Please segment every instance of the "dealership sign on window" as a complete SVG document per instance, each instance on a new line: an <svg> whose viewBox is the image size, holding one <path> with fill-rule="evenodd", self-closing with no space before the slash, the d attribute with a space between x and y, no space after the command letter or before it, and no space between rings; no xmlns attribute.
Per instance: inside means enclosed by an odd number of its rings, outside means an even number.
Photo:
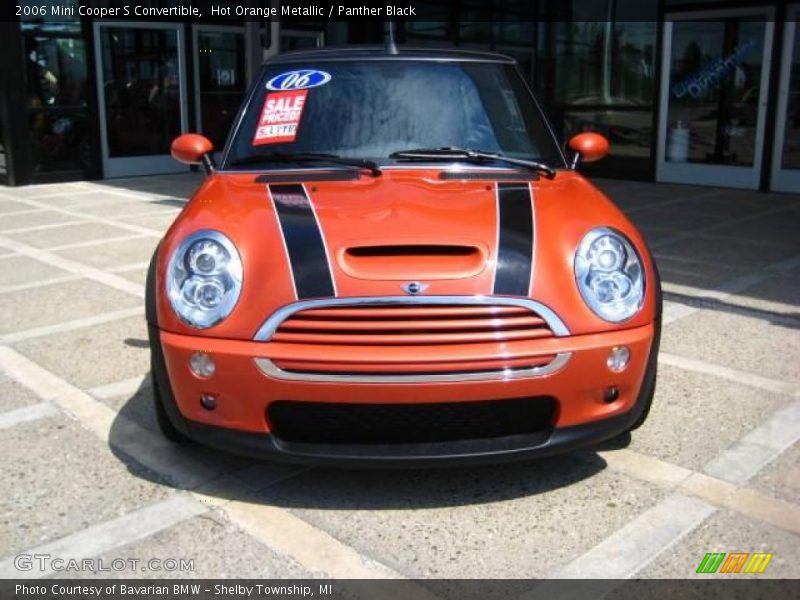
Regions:
<svg viewBox="0 0 800 600"><path fill-rule="evenodd" d="M721 57L709 62L695 73L679 82L672 87L672 94L678 99L688 94L691 98L697 99L702 97L712 86L716 85L742 62L746 54L759 44L756 40L751 40L737 47L728 57Z"/></svg>

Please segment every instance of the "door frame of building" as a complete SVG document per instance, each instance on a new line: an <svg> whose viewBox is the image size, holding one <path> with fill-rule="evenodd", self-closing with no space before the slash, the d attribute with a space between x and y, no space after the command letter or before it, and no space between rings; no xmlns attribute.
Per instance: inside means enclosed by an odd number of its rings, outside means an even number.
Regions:
<svg viewBox="0 0 800 600"><path fill-rule="evenodd" d="M303 30L291 29L285 29L281 28L279 35L281 39L285 37L314 38L316 48L320 48L324 47L325 41L325 35L324 31Z"/></svg>
<svg viewBox="0 0 800 600"><path fill-rule="evenodd" d="M800 18L800 4L789 4L786 9L786 15L783 34L783 44L781 53L777 109L775 119L775 133L773 137L772 154L772 165L770 177L770 189L774 191L789 192L800 192L800 169L783 169L782 164L782 158L785 140L788 105L788 100L795 36L800 35L800 29L794 19Z"/></svg>
<svg viewBox="0 0 800 600"><path fill-rule="evenodd" d="M101 142L101 152L103 177L108 178L184 172L188 168L174 160L169 154L146 156L136 156L113 158L109 156L107 122L103 68L103 54L101 32L103 28L157 29L177 31L178 68L181 132L185 133L188 129L188 114L186 80L185 25L178 23L170 23L127 21L93 21L93 30L99 126Z"/></svg>
<svg viewBox="0 0 800 600"><path fill-rule="evenodd" d="M757 7L669 13L665 14L661 58L660 90L656 158L656 181L752 189L759 189L762 172L772 49L774 34L774 7ZM753 165L749 167L667 162L666 155L670 90L670 81L673 22L747 16L763 16L765 20L764 42L762 50L762 74L760 83Z"/></svg>
<svg viewBox="0 0 800 600"><path fill-rule="evenodd" d="M192 44L191 49L194 54L193 59L193 69L194 83L193 87L194 101L194 109L195 131L202 134L202 122L200 80L200 71L198 51L198 34L203 32L234 33L239 33L245 35L245 26L225 25L194 24L192 27Z"/></svg>

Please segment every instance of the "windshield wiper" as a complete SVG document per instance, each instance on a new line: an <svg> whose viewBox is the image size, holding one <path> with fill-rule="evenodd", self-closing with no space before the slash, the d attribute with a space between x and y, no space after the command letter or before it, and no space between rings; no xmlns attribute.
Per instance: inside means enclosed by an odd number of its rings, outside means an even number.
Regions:
<svg viewBox="0 0 800 600"><path fill-rule="evenodd" d="M505 162L509 164L526 167L536 171L543 172L550 180L556 176L556 170L551 166L542 162L512 158L500 154L476 150L451 147L443 147L441 148L422 148L400 151L390 154L390 158L409 160L449 160L460 159L478 161L489 161L493 160Z"/></svg>
<svg viewBox="0 0 800 600"><path fill-rule="evenodd" d="M247 156L231 161L231 166L268 162L290 163L291 162L326 162L368 170L373 177L377 177L381 175L382 171L376 162L368 159L352 158L342 157L334 154L318 153L267 153L269 154Z"/></svg>

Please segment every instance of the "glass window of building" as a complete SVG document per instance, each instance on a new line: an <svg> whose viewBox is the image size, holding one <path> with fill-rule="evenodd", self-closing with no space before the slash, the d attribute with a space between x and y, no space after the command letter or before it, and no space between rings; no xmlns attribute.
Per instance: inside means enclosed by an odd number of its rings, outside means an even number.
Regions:
<svg viewBox="0 0 800 600"><path fill-rule="evenodd" d="M6 131L4 125L4 118L5 110L0 110L0 183L7 184L8 169L5 136Z"/></svg>
<svg viewBox="0 0 800 600"><path fill-rule="evenodd" d="M81 35L81 26L77 19L56 21L38 17L22 19L21 28L24 50L26 90L25 88L31 162L34 175L60 172L89 171L92 166L92 136L89 117L86 52L85 43Z"/></svg>
<svg viewBox="0 0 800 600"><path fill-rule="evenodd" d="M580 131L596 131L606 136L611 143L611 155L604 163L604 168L623 170L627 173L647 177L652 169L651 154L655 86L658 24L655 20L656 5L651 6L652 15L639 15L631 6L631 0L607 0L589 3L576 0L572 5L572 13L604 20L560 22L551 23L548 37L550 48L543 51L552 55L551 81L545 82L546 96L555 120L560 122L565 139ZM628 16L632 14L642 19L635 21L616 21L616 14Z"/></svg>
<svg viewBox="0 0 800 600"><path fill-rule="evenodd" d="M218 29L198 30L197 35L197 86L200 123L200 131L211 140L216 148L222 148L246 91L244 44L244 31L239 29Z"/></svg>
<svg viewBox="0 0 800 600"><path fill-rule="evenodd" d="M792 46L787 103L786 128L781 164L781 168L792 169L800 169L800 38L795 31L795 35Z"/></svg>
<svg viewBox="0 0 800 600"><path fill-rule="evenodd" d="M175 137L181 133L180 71L177 34L174 30L113 27L104 27L101 31L102 68L109 158L164 154Z"/></svg>
<svg viewBox="0 0 800 600"><path fill-rule="evenodd" d="M566 136L582 131L596 131L606 135L611 143L613 156L649 159L652 136L652 120L655 78L655 52L656 24L645 22L624 23L596 22L558 24L554 103L563 109L564 131Z"/></svg>
<svg viewBox="0 0 800 600"><path fill-rule="evenodd" d="M765 30L764 21L740 19L680 21L673 25L667 116L669 134L665 140L667 160L673 162L692 162L748 166L753 164L756 147L756 131L762 73L762 58Z"/></svg>

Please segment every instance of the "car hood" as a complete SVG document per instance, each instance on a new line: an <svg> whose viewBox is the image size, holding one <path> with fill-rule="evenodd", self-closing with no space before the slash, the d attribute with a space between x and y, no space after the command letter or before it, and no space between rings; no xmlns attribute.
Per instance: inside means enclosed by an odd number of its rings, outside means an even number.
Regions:
<svg viewBox="0 0 800 600"><path fill-rule="evenodd" d="M207 180L165 238L160 259L162 277L167 253L189 233L204 228L222 230L238 247L245 267L242 297L230 318L207 331L208 335L248 339L275 309L295 301L329 297L487 295L531 297L558 312L571 329L604 328L586 309L577 291L572 272L573 253L583 235L594 226L611 226L627 234L638 248L644 248L639 235L623 215L589 183L575 173L563 171L553 180L501 170L442 171L438 169L384 169L383 175L375 178L345 170L296 174L217 174Z"/></svg>

